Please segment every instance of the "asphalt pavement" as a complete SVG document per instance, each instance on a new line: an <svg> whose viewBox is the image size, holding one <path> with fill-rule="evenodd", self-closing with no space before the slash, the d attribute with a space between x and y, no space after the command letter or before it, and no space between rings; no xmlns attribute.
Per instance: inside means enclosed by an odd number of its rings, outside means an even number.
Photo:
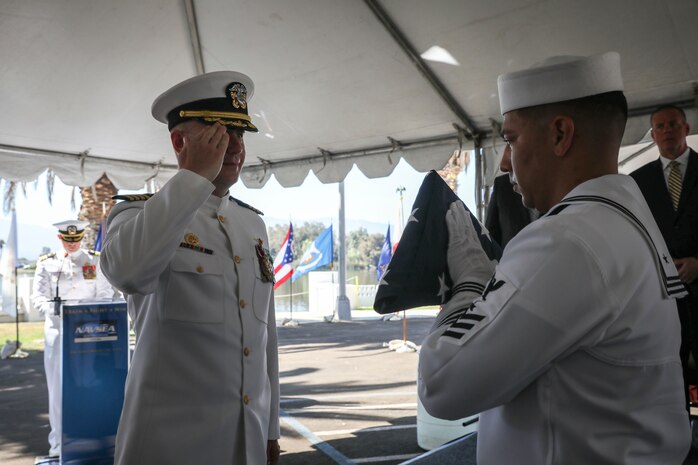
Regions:
<svg viewBox="0 0 698 465"><path fill-rule="evenodd" d="M281 322L289 315L278 315L282 420L282 465L305 465L377 463L384 465L396 464L423 453L416 443L416 384L417 354L413 352L400 353L385 347L390 340L403 340L403 324L401 320L382 321L376 313L356 311L351 322L326 323L322 318L309 319L302 313L293 314L299 326L282 326ZM42 351L32 351L28 358L0 360L0 465L33 465L34 459L47 453L48 405ZM433 317L422 315L407 320L407 340L419 344L433 323Z"/></svg>
<svg viewBox="0 0 698 465"><path fill-rule="evenodd" d="M286 315L278 315L281 393L282 465L347 465L362 464L393 465L424 456L425 451L418 447L416 421L417 399L416 391L417 357L416 352L397 352L388 347L389 342L403 339L403 324L401 320L384 321L371 312L358 312L351 322L328 323L318 319L304 319L304 314L297 314L299 326L280 326ZM33 465L35 457L46 454L48 428L47 397L42 351L34 351L27 358L0 360L0 465ZM408 318L407 325L407 340L419 345L433 323L433 314L426 313ZM698 465L698 455L694 450L683 465ZM470 445L469 455L474 454L474 445Z"/></svg>

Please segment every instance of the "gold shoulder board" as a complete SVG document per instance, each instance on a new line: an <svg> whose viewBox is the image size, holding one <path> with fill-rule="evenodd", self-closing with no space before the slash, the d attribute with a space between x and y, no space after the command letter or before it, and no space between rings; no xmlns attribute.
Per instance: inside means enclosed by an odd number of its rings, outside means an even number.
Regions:
<svg viewBox="0 0 698 465"><path fill-rule="evenodd" d="M113 201L114 200L123 200L131 202L132 201L146 201L155 194L148 193L146 194L138 194L118 195L112 196Z"/></svg>

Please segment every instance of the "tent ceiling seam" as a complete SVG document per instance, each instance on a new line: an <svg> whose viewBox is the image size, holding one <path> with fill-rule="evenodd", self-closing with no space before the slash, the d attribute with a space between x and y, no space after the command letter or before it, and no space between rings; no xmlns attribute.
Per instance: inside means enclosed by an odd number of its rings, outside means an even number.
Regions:
<svg viewBox="0 0 698 465"><path fill-rule="evenodd" d="M315 162L326 162L327 159L335 160L357 158L386 154L395 153L396 149L403 150L422 148L441 145L451 141L458 143L458 133L447 134L430 138L407 141L399 141L393 138L389 137L390 143L382 145L351 150L339 151L332 152L318 147L319 154L297 157L290 159L268 162L271 167L276 167L289 166L301 163L311 164ZM244 168L253 169L257 169L266 163L255 164L247 163ZM487 136L489 132L485 133L481 132L482 135ZM263 160L261 157L256 158Z"/></svg>
<svg viewBox="0 0 698 465"><path fill-rule="evenodd" d="M644 153L656 146L656 142L652 142L640 149L631 154L619 162L618 165L619 167L623 167L623 166Z"/></svg>
<svg viewBox="0 0 698 465"><path fill-rule="evenodd" d="M183 0L184 2L185 12L187 19L189 35L192 47L193 57L195 63L197 75L205 74L205 68L203 60L199 30L195 11L194 0Z"/></svg>
<svg viewBox="0 0 698 465"><path fill-rule="evenodd" d="M27 147L0 144L0 154L4 153L18 155L29 155L33 154L61 158L67 158L75 160L81 163L81 169L83 168L84 162L88 156L88 150L78 153L70 153ZM142 162L116 159L112 158L89 155L90 160L124 166L132 166L153 168L158 170L162 168L169 169L178 169L178 165L171 165L163 164L162 161L154 162Z"/></svg>
<svg viewBox="0 0 698 465"><path fill-rule="evenodd" d="M698 86L694 85L694 98L669 101L666 101L659 104L655 104L648 106L637 107L632 109L628 109L628 118L642 116L647 116L654 112L654 111L658 106L671 105L685 109L698 107Z"/></svg>
<svg viewBox="0 0 698 465"><path fill-rule="evenodd" d="M324 168L329 160L343 160L349 158L359 158L385 154L392 154L399 150L408 150L442 145L451 141L456 143L463 149L463 137L468 135L466 129L454 124L455 133L445 134L428 138L405 141L399 141L387 135L389 143L381 145L341 151L331 151L318 147L319 154L310 154L296 158L274 161L257 156L259 163L246 163L245 169L250 171L263 170L264 176L276 168L298 165L311 165L320 161ZM0 154L28 155L32 154L62 158L66 158L78 161L84 160L83 153L71 153L28 147L0 144ZM178 166L174 164L164 164L161 160L157 162L142 162L125 160L89 155L88 159L97 162L103 162L118 166L137 167L146 167L157 171L166 170L177 170ZM492 143L492 148L496 151L494 138L498 137L500 129L500 123L491 117L491 129L479 131L478 138L469 138L473 145L481 147L488 141ZM635 118L649 115L657 106L646 106L629 109L629 117ZM693 98L666 102L684 108L694 108L698 106Z"/></svg>
<svg viewBox="0 0 698 465"><path fill-rule="evenodd" d="M471 137L475 138L480 131L467 115L465 111L439 78L435 74L416 51L414 47L404 34L395 23L385 9L379 4L378 0L364 0L367 5L399 46L407 55L437 93L465 127Z"/></svg>

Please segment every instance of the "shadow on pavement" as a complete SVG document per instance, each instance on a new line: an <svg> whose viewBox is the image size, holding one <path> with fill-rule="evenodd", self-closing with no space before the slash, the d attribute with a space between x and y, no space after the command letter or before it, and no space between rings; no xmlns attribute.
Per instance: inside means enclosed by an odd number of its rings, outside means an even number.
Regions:
<svg viewBox="0 0 698 465"><path fill-rule="evenodd" d="M323 414L312 411L315 406L352 406L360 403L351 396L392 391L414 391L417 362L417 354L400 354L401 363L385 363L396 358L382 344L394 339L402 339L402 325L400 321L363 320L345 323L309 322L294 328L278 327L281 359L304 357L320 362L281 367L282 410L296 410L292 415L297 421L312 423ZM43 364L43 351L31 351L28 358L0 360L0 465L32 465L36 456L44 455L48 450L47 436L48 432L47 395ZM396 408L392 414L359 410L342 412L342 419L348 423L387 423L405 428L380 431L360 428L348 435L323 438L323 442L350 460L359 457L400 454L409 456L425 453L416 444L415 416L406 416ZM282 445L293 443L295 447L282 455L281 465L333 465L339 462L300 435L297 431L282 422ZM408 340L420 345L434 319L415 319L408 321ZM693 449L683 465L698 465L698 451ZM365 367L379 367L378 375L364 375L357 367ZM407 459L401 458L394 460L382 460L380 465L395 465Z"/></svg>
<svg viewBox="0 0 698 465"><path fill-rule="evenodd" d="M28 351L29 356L22 359L9 358L0 361L0 463L4 465L22 465L33 464L35 456L44 456L48 451L48 406L46 381L44 371L42 351Z"/></svg>

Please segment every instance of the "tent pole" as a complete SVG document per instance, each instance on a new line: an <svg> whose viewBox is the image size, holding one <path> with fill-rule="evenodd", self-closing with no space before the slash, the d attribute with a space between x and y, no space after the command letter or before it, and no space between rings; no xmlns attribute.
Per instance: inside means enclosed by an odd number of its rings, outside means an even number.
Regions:
<svg viewBox="0 0 698 465"><path fill-rule="evenodd" d="M15 266L14 269L15 293L15 312L16 334L16 350L19 350L20 346L19 337L19 319L18 296L18 279L17 266Z"/></svg>
<svg viewBox="0 0 698 465"><path fill-rule="evenodd" d="M339 211L339 293L337 299L337 316L339 321L351 321L351 313L350 302L346 295L346 247L345 224L345 208L344 181L339 181L340 206Z"/></svg>

